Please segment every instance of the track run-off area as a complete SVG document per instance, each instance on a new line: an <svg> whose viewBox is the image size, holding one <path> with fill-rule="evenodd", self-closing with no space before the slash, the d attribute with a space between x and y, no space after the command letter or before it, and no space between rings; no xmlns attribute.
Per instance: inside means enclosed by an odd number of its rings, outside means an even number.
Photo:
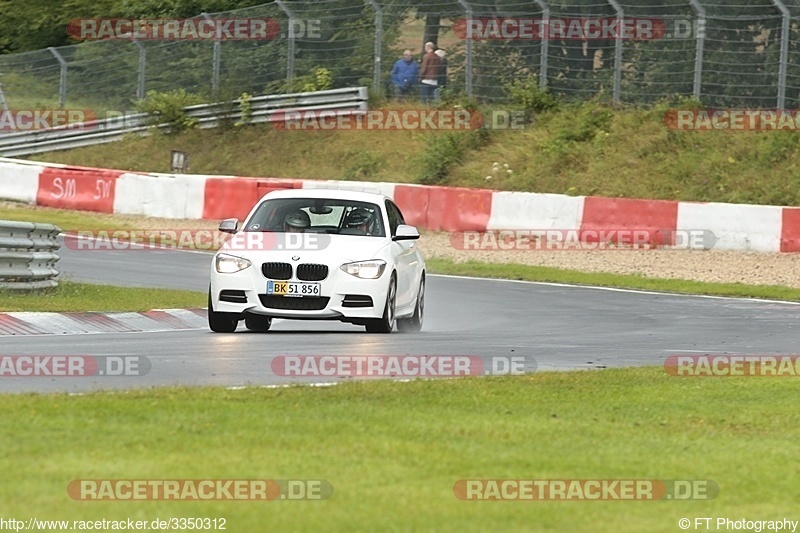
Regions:
<svg viewBox="0 0 800 533"><path fill-rule="evenodd" d="M291 375L275 371L274 359L299 356L468 356L482 360L488 374L498 360L515 361L515 369L527 371L593 369L632 366L661 366L672 355L788 355L797 352L793 333L800 322L800 305L786 302L668 294L607 288L429 275L424 330L418 334L366 334L362 328L334 321L297 321L275 320L269 333L251 333L241 324L235 334L215 334L206 328L178 331L55 335L4 336L0 345L0 356L85 356L147 359L146 374L78 377L3 377L2 391L77 392L99 389L139 388L163 385L222 386L275 385L297 383L331 383L363 376ZM167 288L207 291L211 254L179 250L121 251L94 251L90 254L62 247L60 269L70 280L129 286Z"/></svg>

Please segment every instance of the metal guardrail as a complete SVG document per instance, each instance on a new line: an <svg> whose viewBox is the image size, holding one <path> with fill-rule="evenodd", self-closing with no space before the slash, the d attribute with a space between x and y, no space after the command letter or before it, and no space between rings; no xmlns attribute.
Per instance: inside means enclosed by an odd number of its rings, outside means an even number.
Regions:
<svg viewBox="0 0 800 533"><path fill-rule="evenodd" d="M38 289L58 286L55 278L60 274L55 266L60 257L55 253L60 247L57 238L61 229L51 224L46 224L0 220L0 289Z"/></svg>
<svg viewBox="0 0 800 533"><path fill-rule="evenodd" d="M154 126L150 122L151 117L143 112L114 118L89 122L80 128L75 125L64 127L0 135L0 156L13 157L119 141L126 135L132 134L147 135ZM358 87L322 91L253 97L249 102L250 111L247 123L256 124L283 120L282 113L293 111L319 111L332 110L342 115L362 114L368 111L368 91L366 87ZM229 102L190 106L186 108L187 116L197 119L199 127L204 129L218 127L222 121L238 122L244 120L239 100Z"/></svg>

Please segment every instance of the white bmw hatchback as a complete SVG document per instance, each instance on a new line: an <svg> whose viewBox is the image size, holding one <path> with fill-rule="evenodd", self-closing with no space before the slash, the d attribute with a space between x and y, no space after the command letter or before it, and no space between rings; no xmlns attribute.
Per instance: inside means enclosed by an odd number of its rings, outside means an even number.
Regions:
<svg viewBox="0 0 800 533"><path fill-rule="evenodd" d="M365 326L369 333L391 333L395 327L402 332L418 332L424 319L425 263L416 243L420 236L417 228L405 224L401 211L388 197L378 194L341 190L301 189L273 191L260 199L240 228L238 219L226 219L218 229L232 235L214 256L211 268L208 309L208 323L212 332L234 332L242 319L249 330L263 332L270 330L273 318L317 320L336 320Z"/></svg>

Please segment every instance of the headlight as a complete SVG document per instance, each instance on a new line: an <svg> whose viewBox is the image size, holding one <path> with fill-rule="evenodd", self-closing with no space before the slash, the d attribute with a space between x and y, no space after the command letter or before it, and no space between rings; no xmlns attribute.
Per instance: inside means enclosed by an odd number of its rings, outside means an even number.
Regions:
<svg viewBox="0 0 800 533"><path fill-rule="evenodd" d="M380 277L385 269L387 263L379 259L372 261L367 261L348 263L341 266L340 268L345 272L356 277L364 279L376 279Z"/></svg>
<svg viewBox="0 0 800 533"><path fill-rule="evenodd" d="M252 265L250 261L246 259L226 254L217 254L215 261L215 265L217 273L235 273L245 269Z"/></svg>

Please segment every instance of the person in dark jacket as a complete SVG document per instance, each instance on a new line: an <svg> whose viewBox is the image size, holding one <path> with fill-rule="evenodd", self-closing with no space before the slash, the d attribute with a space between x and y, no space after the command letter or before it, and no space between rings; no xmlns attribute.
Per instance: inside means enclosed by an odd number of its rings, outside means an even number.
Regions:
<svg viewBox="0 0 800 533"><path fill-rule="evenodd" d="M398 99L404 99L412 96L419 77L419 66L414 59L410 50L405 50L402 58L397 61L392 68L391 77L394 90L394 96Z"/></svg>
<svg viewBox="0 0 800 533"><path fill-rule="evenodd" d="M438 81L438 85L434 92L435 99L438 101L440 99L441 93L442 88L446 87L447 83L447 74L448 62L446 58L446 53L443 49L439 49L435 52L440 60Z"/></svg>
<svg viewBox="0 0 800 533"><path fill-rule="evenodd" d="M422 60L420 71L420 99L422 103L428 103L433 97L434 91L438 85L439 70L440 60L434 51L435 46L433 42L428 42L425 46L425 54Z"/></svg>

